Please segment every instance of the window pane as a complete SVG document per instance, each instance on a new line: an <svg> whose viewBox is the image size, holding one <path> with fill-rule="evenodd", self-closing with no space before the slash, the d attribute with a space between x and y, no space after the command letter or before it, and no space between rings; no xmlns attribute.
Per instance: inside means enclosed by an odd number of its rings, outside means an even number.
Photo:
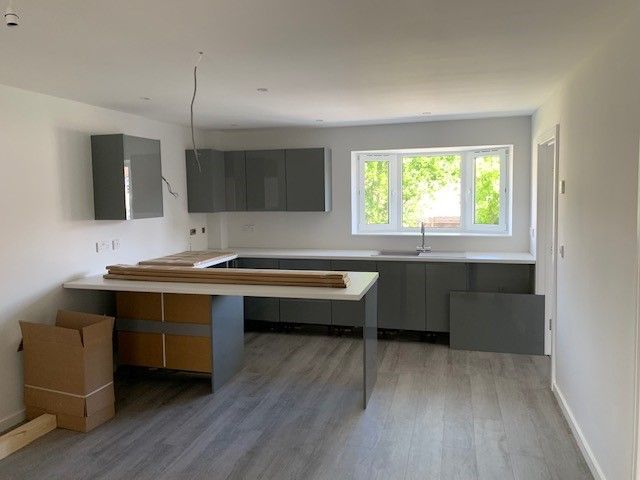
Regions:
<svg viewBox="0 0 640 480"><path fill-rule="evenodd" d="M487 155L474 158L474 223L480 225L498 225L500 218L500 176L501 168L499 155Z"/></svg>
<svg viewBox="0 0 640 480"><path fill-rule="evenodd" d="M417 227L421 222L425 222L429 228L459 228L461 221L461 155L430 156L418 155L403 157L402 162L402 226L406 228Z"/></svg>
<svg viewBox="0 0 640 480"><path fill-rule="evenodd" d="M371 225L384 225L389 223L389 161L366 161L364 164L364 195L365 223Z"/></svg>

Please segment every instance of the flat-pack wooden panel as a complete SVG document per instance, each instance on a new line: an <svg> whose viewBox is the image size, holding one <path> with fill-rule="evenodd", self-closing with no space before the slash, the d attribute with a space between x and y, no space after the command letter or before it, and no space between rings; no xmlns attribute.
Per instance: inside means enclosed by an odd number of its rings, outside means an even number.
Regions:
<svg viewBox="0 0 640 480"><path fill-rule="evenodd" d="M162 334L158 333L128 332L124 331L118 331L118 363L124 365L128 365L150 367L164 367L163 354L163 341Z"/></svg>
<svg viewBox="0 0 640 480"><path fill-rule="evenodd" d="M211 339L206 337L185 336L175 335L165 335L166 361L166 368L196 372L211 373Z"/></svg>
<svg viewBox="0 0 640 480"><path fill-rule="evenodd" d="M544 355L544 296L528 294L474 293L470 292L450 292L450 348L457 349L537 355Z"/></svg>
<svg viewBox="0 0 640 480"><path fill-rule="evenodd" d="M211 320L211 296L187 294L164 294L164 318L165 322L205 324L210 324Z"/></svg>
<svg viewBox="0 0 640 480"><path fill-rule="evenodd" d="M121 292L116 293L117 316L123 318L128 318L146 320L151 320L162 321L162 303L161 294L157 293L137 292Z"/></svg>

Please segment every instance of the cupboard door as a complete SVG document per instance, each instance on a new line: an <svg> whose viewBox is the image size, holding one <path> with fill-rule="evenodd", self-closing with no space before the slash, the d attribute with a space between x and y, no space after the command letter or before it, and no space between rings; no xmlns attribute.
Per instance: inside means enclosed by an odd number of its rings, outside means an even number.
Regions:
<svg viewBox="0 0 640 480"><path fill-rule="evenodd" d="M426 263L426 330L432 332L449 332L450 314L450 292L455 291L461 291L463 292L467 290L467 265L464 263L434 263Z"/></svg>
<svg viewBox="0 0 640 480"><path fill-rule="evenodd" d="M399 262L385 261L376 263L380 276L378 286L378 328L384 328L422 331L426 330L426 286L425 265L421 262Z"/></svg>
<svg viewBox="0 0 640 480"><path fill-rule="evenodd" d="M331 173L329 152L323 148L307 148L305 149L289 149L285 150L286 164L286 195L287 211L330 211L330 192Z"/></svg>
<svg viewBox="0 0 640 480"><path fill-rule="evenodd" d="M224 180L225 170L224 153L222 152L210 149L198 149L198 162L196 162L195 155L193 150L186 150L186 157L187 194L188 212L219 212L225 210L225 185Z"/></svg>
<svg viewBox="0 0 640 480"><path fill-rule="evenodd" d="M247 211L286 211L286 167L284 150L259 150L255 151L246 151L246 171Z"/></svg>
<svg viewBox="0 0 640 480"><path fill-rule="evenodd" d="M225 173L225 211L247 211L246 194L246 174L245 151L229 151L224 153Z"/></svg>

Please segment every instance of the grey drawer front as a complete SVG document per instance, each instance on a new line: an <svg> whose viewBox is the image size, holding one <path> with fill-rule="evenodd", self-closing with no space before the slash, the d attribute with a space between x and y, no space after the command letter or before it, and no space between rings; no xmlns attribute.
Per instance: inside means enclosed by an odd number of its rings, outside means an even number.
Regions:
<svg viewBox="0 0 640 480"><path fill-rule="evenodd" d="M450 296L451 308L451 322L450 347L456 349L542 355L544 351L544 296L540 295L487 293L470 293L452 292Z"/></svg>

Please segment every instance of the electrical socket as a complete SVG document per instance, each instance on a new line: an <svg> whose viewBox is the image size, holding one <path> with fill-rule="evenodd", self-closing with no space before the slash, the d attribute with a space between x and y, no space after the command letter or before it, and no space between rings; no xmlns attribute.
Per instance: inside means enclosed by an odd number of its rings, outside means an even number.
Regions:
<svg viewBox="0 0 640 480"><path fill-rule="evenodd" d="M243 230L247 232L254 232L255 230L255 225L253 224L245 224L247 225L243 225Z"/></svg>
<svg viewBox="0 0 640 480"><path fill-rule="evenodd" d="M96 253L103 253L107 251L111 250L111 244L109 241L105 240L101 240L95 243L96 250Z"/></svg>
<svg viewBox="0 0 640 480"><path fill-rule="evenodd" d="M119 239L113 239L111 243L112 245L112 250L119 250L121 246L120 241Z"/></svg>
<svg viewBox="0 0 640 480"><path fill-rule="evenodd" d="M197 229L193 228L191 228L189 232L190 236L193 236L197 234Z"/></svg>

